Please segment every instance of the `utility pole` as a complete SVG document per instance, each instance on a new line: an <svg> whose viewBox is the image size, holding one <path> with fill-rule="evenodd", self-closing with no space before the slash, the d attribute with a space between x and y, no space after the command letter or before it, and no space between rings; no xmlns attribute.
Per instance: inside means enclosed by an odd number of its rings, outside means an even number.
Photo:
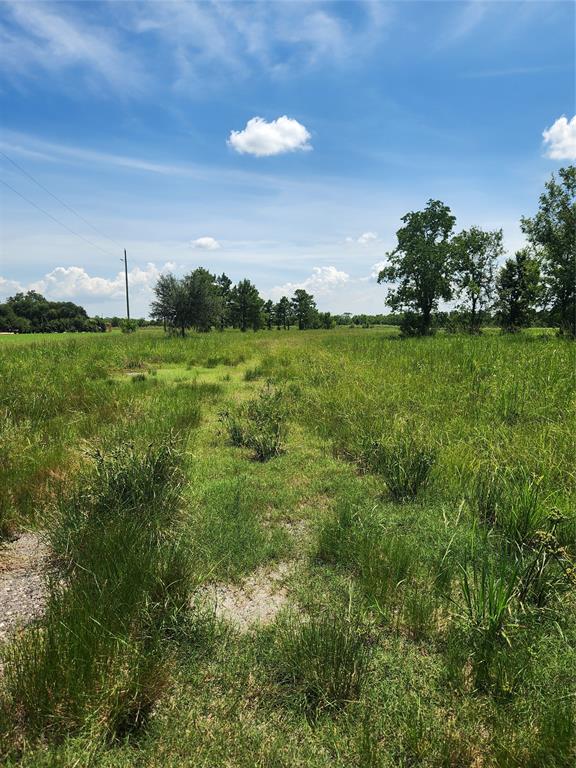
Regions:
<svg viewBox="0 0 576 768"><path fill-rule="evenodd" d="M124 258L121 260L124 261L125 271L125 281L126 301L126 305L127 319L130 320L129 294L128 275L127 260L127 256L126 249L124 249Z"/></svg>

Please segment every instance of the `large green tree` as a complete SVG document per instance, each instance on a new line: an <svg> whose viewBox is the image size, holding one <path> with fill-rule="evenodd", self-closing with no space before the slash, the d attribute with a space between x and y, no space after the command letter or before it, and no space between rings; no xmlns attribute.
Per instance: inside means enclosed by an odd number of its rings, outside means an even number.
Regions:
<svg viewBox="0 0 576 768"><path fill-rule="evenodd" d="M540 296L540 267L538 259L532 256L527 248L516 252L514 259L508 259L500 271L497 280L497 288L498 296L497 305L500 324L504 331L513 332L530 325L536 305Z"/></svg>
<svg viewBox="0 0 576 768"><path fill-rule="evenodd" d="M389 290L386 301L391 310L405 312L404 332L421 335L431 334L433 312L437 309L440 300L448 301L452 298L451 279L451 237L456 220L448 206L438 200L430 200L423 211L409 212L402 219L404 226L397 231L397 247L387 254L389 264L381 270L378 276L378 282L394 283L395 287Z"/></svg>
<svg viewBox="0 0 576 768"><path fill-rule="evenodd" d="M558 179L553 175L545 185L545 190L539 199L539 209L533 218L522 218L522 229L536 250L542 265L542 274L545 287L544 299L551 310L551 314L558 324L561 332L576 337L576 166L571 165L558 171Z"/></svg>
<svg viewBox="0 0 576 768"><path fill-rule="evenodd" d="M486 231L474 226L467 230L463 230L452 239L452 269L456 292L462 302L459 308L466 316L469 333L476 333L480 331L483 314L491 304L495 288L495 270L499 259L504 254L502 230Z"/></svg>
<svg viewBox="0 0 576 768"><path fill-rule="evenodd" d="M263 302L256 287L249 280L244 279L232 288L230 294L230 304L231 318L234 325L244 332L250 327L255 331L261 327L262 317L261 317Z"/></svg>
<svg viewBox="0 0 576 768"><path fill-rule="evenodd" d="M291 301L292 309L298 324L298 329L303 330L313 328L315 324L317 316L317 311L314 297L303 289L297 289Z"/></svg>
<svg viewBox="0 0 576 768"><path fill-rule="evenodd" d="M151 317L163 321L166 326L177 329L183 337L187 328L193 328L201 332L206 332L219 323L222 305L222 297L215 276L201 266L179 280L172 274L160 275L154 290L156 297L152 304L151 311Z"/></svg>

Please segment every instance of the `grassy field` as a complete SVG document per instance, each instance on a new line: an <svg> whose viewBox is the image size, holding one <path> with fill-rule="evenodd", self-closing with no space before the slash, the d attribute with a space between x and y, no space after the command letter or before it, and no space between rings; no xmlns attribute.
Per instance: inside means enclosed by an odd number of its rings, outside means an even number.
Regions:
<svg viewBox="0 0 576 768"><path fill-rule="evenodd" d="M341 329L335 331L222 333L168 339L157 329L124 335L0 338L0 532L33 529L45 536L54 555L45 615L0 649L0 759L6 766L352 766L573 767L576 762L576 390L574 345L544 333L399 339L395 330ZM270 620L246 628L213 610L206 585L242 591L250 578L264 588L281 573L282 608Z"/></svg>

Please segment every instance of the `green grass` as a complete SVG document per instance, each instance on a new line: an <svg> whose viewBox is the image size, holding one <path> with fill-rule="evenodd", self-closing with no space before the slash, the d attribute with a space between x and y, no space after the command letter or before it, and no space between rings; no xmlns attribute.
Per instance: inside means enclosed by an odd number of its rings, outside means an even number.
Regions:
<svg viewBox="0 0 576 768"><path fill-rule="evenodd" d="M1 651L12 667L1 682L0 753L6 765L70 765L391 766L573 766L576 761L576 471L574 346L536 329L510 338L491 332L477 338L453 335L401 340L394 329L339 329L329 332L226 332L167 339L158 330L93 337L7 337L1 341L0 524L4 531L34 526L51 540L59 577L52 582L46 616ZM196 586L212 582L240 587L246 576L288 560L294 565L285 585L287 604L272 624L241 633L209 614L193 599ZM238 440L225 427L222 411L238 417ZM263 437L272 438L266 461L255 461Z"/></svg>

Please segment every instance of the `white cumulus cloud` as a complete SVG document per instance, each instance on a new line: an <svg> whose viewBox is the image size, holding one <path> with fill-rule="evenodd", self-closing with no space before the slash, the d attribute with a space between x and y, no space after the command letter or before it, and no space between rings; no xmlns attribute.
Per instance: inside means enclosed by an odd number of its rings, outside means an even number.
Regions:
<svg viewBox="0 0 576 768"><path fill-rule="evenodd" d="M347 243L366 245L373 243L379 239L377 233L370 231L362 233L358 238L351 237L347 237L346 240Z"/></svg>
<svg viewBox="0 0 576 768"><path fill-rule="evenodd" d="M563 160L576 160L576 114L570 121L564 116L557 119L552 126L543 131L544 142L547 146L546 156L552 159Z"/></svg>
<svg viewBox="0 0 576 768"><path fill-rule="evenodd" d="M214 238L209 236L203 236L191 241L191 246L194 248L204 250L216 250L221 247L220 243Z"/></svg>
<svg viewBox="0 0 576 768"><path fill-rule="evenodd" d="M350 276L346 272L339 270L333 266L325 267L314 267L310 276L299 282L289 282L279 286L276 286L269 291L272 298L277 300L284 295L291 296L295 290L301 288L316 296L326 295L343 286L350 280Z"/></svg>
<svg viewBox="0 0 576 768"><path fill-rule="evenodd" d="M249 120L242 131L231 131L228 143L234 150L241 154L250 154L258 157L271 156L299 150L308 150L313 149L309 143L311 135L304 125L285 115L269 122L260 117L255 117Z"/></svg>
<svg viewBox="0 0 576 768"><path fill-rule="evenodd" d="M27 286L27 290L35 290L52 300L110 299L123 297L125 289L124 272L120 271L114 278L107 278L92 276L82 267L72 266L70 267L58 267L47 274L40 280ZM149 263L144 270L138 267L129 271L129 282L130 294L145 294L150 292L162 272L172 270L175 265L167 262L160 270L154 263Z"/></svg>
<svg viewBox="0 0 576 768"><path fill-rule="evenodd" d="M0 276L0 301L1 301L9 296L22 291L22 287L20 283Z"/></svg>

